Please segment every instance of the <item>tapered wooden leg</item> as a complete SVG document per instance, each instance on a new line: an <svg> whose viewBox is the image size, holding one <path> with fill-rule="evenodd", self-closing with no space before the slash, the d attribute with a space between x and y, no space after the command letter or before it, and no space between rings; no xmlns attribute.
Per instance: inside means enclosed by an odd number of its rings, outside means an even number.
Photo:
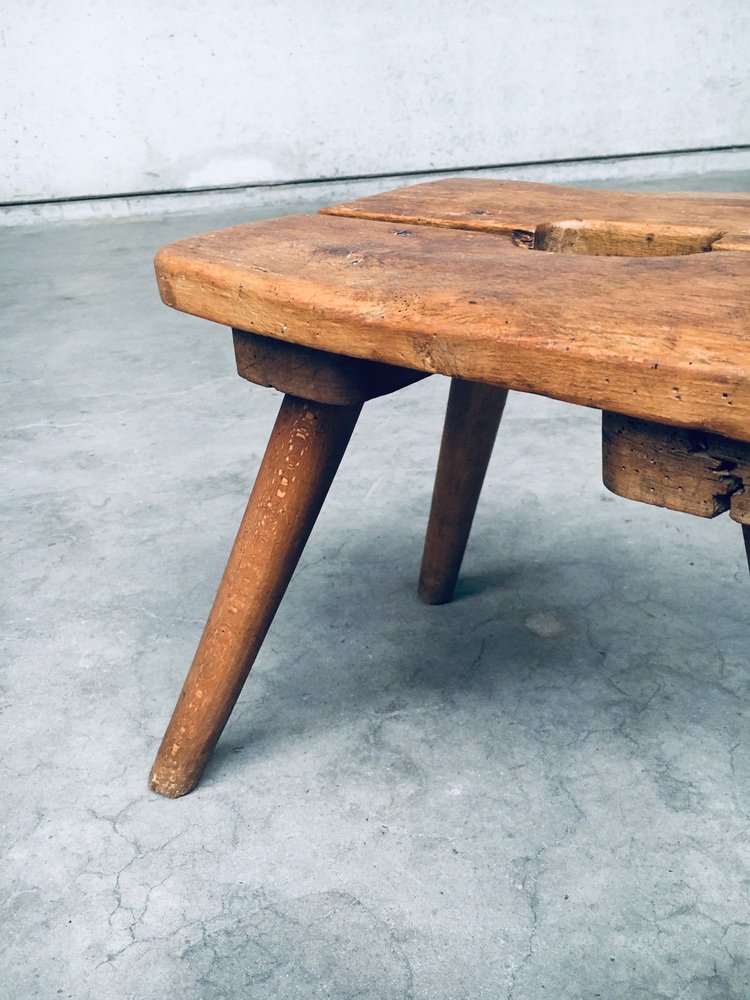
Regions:
<svg viewBox="0 0 750 1000"><path fill-rule="evenodd" d="M442 440L421 569L418 592L421 599L430 604L446 603L452 598L480 493L507 397L507 390L479 383L453 379L450 392Z"/></svg>
<svg viewBox="0 0 750 1000"><path fill-rule="evenodd" d="M750 524L742 523L743 540L744 540L746 554L749 570L750 568Z"/></svg>
<svg viewBox="0 0 750 1000"><path fill-rule="evenodd" d="M231 712L289 582L345 450L361 409L361 404L341 406L312 402L288 395L284 399L202 638L151 772L150 788L167 797L179 797L194 789Z"/></svg>

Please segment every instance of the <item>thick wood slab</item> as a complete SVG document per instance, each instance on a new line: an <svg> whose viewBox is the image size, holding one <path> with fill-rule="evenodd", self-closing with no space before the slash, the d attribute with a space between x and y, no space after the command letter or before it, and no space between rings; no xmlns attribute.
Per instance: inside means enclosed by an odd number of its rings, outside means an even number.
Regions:
<svg viewBox="0 0 750 1000"><path fill-rule="evenodd" d="M420 226L405 228L383 222L326 216L299 216L242 226L175 243L160 252L156 263L161 295L168 305L224 324L332 352L529 391L663 423L714 430L729 437L750 440L750 253L730 252L654 258L595 257L526 251L508 236Z"/></svg>
<svg viewBox="0 0 750 1000"><path fill-rule="evenodd" d="M326 214L394 222L400 224L429 225L491 233L534 232L539 225L574 220L641 224L645 227L662 225L710 228L725 234L750 234L750 194L651 194L597 190L524 182L455 178L411 186L323 209Z"/></svg>

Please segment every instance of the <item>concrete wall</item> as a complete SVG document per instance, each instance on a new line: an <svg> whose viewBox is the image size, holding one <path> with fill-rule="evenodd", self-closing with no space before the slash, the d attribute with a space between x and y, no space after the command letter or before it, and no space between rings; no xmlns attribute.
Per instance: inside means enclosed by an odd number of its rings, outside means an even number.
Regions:
<svg viewBox="0 0 750 1000"><path fill-rule="evenodd" d="M6 0L0 32L0 201L10 202L340 177L750 144L750 3L746 0L638 0L609 4L601 0L403 0L399 3L374 0L166 0Z"/></svg>

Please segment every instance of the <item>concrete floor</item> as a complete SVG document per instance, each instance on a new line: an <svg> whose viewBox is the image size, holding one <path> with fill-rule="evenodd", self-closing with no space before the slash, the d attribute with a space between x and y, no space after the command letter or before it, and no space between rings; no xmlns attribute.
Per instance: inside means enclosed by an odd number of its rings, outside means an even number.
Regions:
<svg viewBox="0 0 750 1000"><path fill-rule="evenodd" d="M0 996L20 1000L196 1000L327 997L420 1000L640 1000L747 1000L750 991L750 766L748 662L750 587L739 528L725 517L709 522L616 499L600 485L598 413L547 400L513 395L504 420L454 604L433 609L419 604L414 591L448 382L437 377L368 406L315 532L237 709L198 791L175 802L148 793L146 775L200 633L277 406L279 397L235 377L229 333L159 305L150 256L164 242L248 217L234 214L25 228L3 231L3 586L7 600L2 780ZM702 186L749 188L748 179L714 177Z"/></svg>

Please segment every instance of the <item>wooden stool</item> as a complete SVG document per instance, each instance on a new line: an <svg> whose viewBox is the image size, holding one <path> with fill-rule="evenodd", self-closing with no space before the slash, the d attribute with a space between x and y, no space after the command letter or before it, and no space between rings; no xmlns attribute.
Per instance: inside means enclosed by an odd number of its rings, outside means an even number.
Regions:
<svg viewBox="0 0 750 1000"><path fill-rule="evenodd" d="M453 377L418 591L429 604L450 601L508 389L537 393L603 410L604 482L619 495L710 518L725 510L741 524L750 550L750 388L750 197L742 195L644 195L492 181L448 180L398 190L306 215L245 225L185 240L160 250L155 264L162 298L169 306L233 327L239 375L286 393L206 627L151 773L150 787L163 795L178 797L194 788L237 699L325 498L364 402L436 372Z"/></svg>

